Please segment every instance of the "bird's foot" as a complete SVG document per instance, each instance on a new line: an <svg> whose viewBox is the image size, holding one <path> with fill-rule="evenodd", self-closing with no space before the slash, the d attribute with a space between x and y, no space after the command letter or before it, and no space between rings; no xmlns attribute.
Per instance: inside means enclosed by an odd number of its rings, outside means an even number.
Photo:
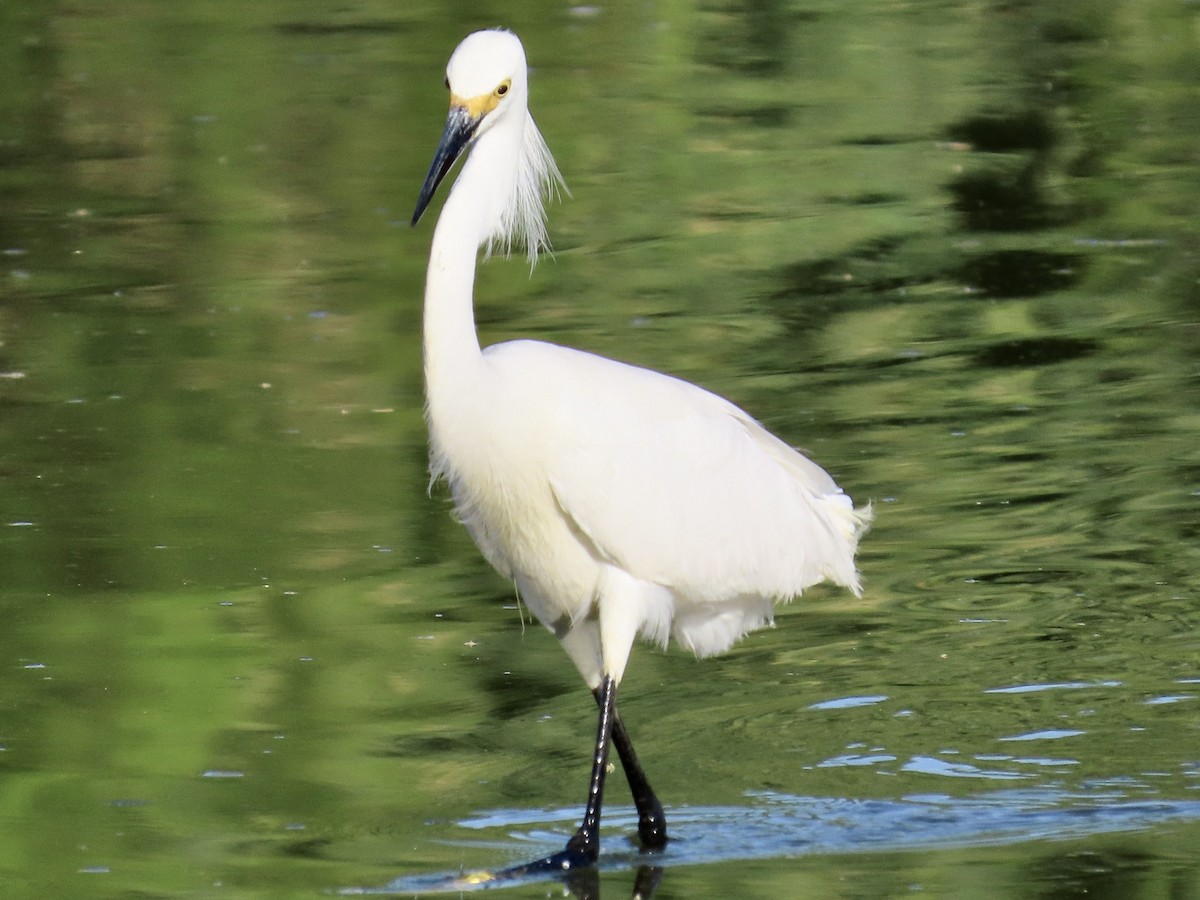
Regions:
<svg viewBox="0 0 1200 900"><path fill-rule="evenodd" d="M599 843L595 836L579 831L569 840L563 850L541 859L505 870L506 875L533 875L545 873L560 873L578 870L595 865L599 855Z"/></svg>
<svg viewBox="0 0 1200 900"><path fill-rule="evenodd" d="M638 836L643 850L652 851L662 850L668 842L665 819L660 812L657 817L652 816L639 819Z"/></svg>

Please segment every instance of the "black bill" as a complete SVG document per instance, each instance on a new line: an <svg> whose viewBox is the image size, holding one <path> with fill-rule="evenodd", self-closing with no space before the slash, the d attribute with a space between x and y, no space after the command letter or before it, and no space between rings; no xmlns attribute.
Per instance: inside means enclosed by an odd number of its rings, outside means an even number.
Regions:
<svg viewBox="0 0 1200 900"><path fill-rule="evenodd" d="M412 219L412 225L416 225L430 201L438 186L473 137L478 127L480 119L473 119L465 107L456 105L451 107L447 120L446 126L420 193Z"/></svg>

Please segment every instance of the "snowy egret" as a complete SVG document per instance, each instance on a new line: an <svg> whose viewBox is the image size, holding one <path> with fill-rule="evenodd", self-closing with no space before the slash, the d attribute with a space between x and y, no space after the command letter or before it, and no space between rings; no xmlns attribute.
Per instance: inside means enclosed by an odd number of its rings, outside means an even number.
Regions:
<svg viewBox="0 0 1200 900"><path fill-rule="evenodd" d="M472 33L456 48L447 65L450 112L412 219L414 226L458 157L470 148L433 231L424 302L424 363L432 477L447 480L460 518L490 565L514 582L527 608L558 638L593 693L600 711L583 823L562 851L538 862L544 869L591 865L598 858L601 803L610 742L615 746L634 796L642 845L655 850L668 841L663 811L636 757L616 704L617 690L636 635L665 646L670 638L701 657L724 651L747 632L771 623L774 605L825 579L860 593L854 557L859 538L870 521L870 508L858 510L824 470L780 440L734 404L678 378L545 342L518 339L481 349L474 324L473 291L477 253L524 244L532 262L547 244L544 201L563 187L560 173L528 110L527 66L523 45L510 31L491 30Z"/></svg>

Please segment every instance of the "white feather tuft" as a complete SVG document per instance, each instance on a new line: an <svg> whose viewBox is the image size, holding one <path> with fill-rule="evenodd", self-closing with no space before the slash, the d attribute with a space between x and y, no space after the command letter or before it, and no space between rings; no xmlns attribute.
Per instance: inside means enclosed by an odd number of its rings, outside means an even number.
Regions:
<svg viewBox="0 0 1200 900"><path fill-rule="evenodd" d="M525 249L531 265L535 265L541 251L551 249L547 231L545 201L558 199L565 191L569 196L569 191L546 143L530 114L526 112L523 140L514 181L513 192L509 202L504 207L498 229L486 242L485 257L490 256L494 250L509 255L514 246Z"/></svg>

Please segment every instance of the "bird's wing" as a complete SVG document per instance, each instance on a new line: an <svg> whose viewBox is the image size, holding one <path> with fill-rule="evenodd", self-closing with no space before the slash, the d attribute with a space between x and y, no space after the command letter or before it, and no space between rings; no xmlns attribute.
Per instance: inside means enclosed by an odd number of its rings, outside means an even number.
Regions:
<svg viewBox="0 0 1200 900"><path fill-rule="evenodd" d="M825 471L776 438L736 406L687 382L594 356L570 352L570 363L548 367L543 377L555 380L558 447L546 460L550 485L562 513L591 544L596 555L641 579L660 584L696 602L719 601L741 596L788 597L825 578L858 590L853 554L864 520Z"/></svg>

